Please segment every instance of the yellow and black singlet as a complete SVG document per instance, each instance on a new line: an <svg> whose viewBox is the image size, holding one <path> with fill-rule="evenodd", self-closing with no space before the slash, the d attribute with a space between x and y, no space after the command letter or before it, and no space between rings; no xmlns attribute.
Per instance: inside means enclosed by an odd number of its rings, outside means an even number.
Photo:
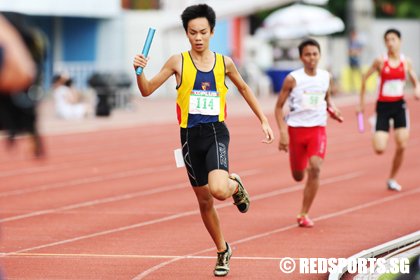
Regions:
<svg viewBox="0 0 420 280"><path fill-rule="evenodd" d="M215 53L215 63L213 69L208 72L202 72L196 68L189 52L184 52L182 55L182 68L181 83L177 89L177 114L179 123L181 128L190 128L204 123L221 122L226 119L226 106L225 97L228 89L225 83L226 72L224 58L221 54Z"/></svg>

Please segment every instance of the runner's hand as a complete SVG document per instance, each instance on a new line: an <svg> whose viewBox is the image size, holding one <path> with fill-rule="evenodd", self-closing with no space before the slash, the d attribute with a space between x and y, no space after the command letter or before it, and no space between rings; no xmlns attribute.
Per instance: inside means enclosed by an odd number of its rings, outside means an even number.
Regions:
<svg viewBox="0 0 420 280"><path fill-rule="evenodd" d="M262 140L263 143L269 144L273 142L274 141L274 137L273 132L271 128L268 123L264 122L262 124L262 129L265 135L266 135L266 139Z"/></svg>
<svg viewBox="0 0 420 280"><path fill-rule="evenodd" d="M415 89L414 96L416 100L419 100L420 98L420 87L416 87Z"/></svg>
<svg viewBox="0 0 420 280"><path fill-rule="evenodd" d="M364 104L361 104L357 106L356 109L356 114L361 113L362 112L363 114L364 110L364 106L365 108Z"/></svg>
<svg viewBox="0 0 420 280"><path fill-rule="evenodd" d="M339 119L341 116L341 111L339 109L335 108L334 110L335 114L334 117L335 119Z"/></svg>
<svg viewBox="0 0 420 280"><path fill-rule="evenodd" d="M287 153L289 149L289 137L288 133L281 133L279 144L279 150L282 151L282 150L286 152Z"/></svg>
<svg viewBox="0 0 420 280"><path fill-rule="evenodd" d="M149 57L146 58L143 54L138 54L134 59L133 65L135 70L137 70L138 67L145 68L149 59Z"/></svg>

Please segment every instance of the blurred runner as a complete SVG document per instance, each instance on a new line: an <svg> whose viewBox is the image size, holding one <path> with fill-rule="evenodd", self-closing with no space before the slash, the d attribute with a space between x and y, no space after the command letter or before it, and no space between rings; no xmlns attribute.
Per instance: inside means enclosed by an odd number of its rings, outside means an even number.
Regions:
<svg viewBox="0 0 420 280"><path fill-rule="evenodd" d="M379 75L378 83L376 111L377 112L375 128L373 138L373 145L374 149L377 154L382 154L386 149L389 137L390 120L392 120L396 145L396 149L390 173L387 182L387 187L391 190L401 191L402 187L396 182L395 178L402 163L407 142L409 135L409 115L404 98L406 74L407 72L414 87L414 93L417 100L420 98L420 85L416 74L414 71L411 59L400 53L401 35L399 31L395 29L388 29L384 36L385 42L388 52L376 58L374 62L368 71L363 77L360 98L360 104L357 108L357 113L364 111L364 100L366 81L368 77L377 71Z"/></svg>
<svg viewBox="0 0 420 280"><path fill-rule="evenodd" d="M9 137L9 141L10 147L14 142L15 138L18 134L29 133L31 148L35 156L39 156L43 155L43 148L40 136L38 132L36 122L37 120L36 107L37 102L42 98L43 92L42 87L43 71L43 67L48 41L45 35L38 29L26 24L24 16L16 13L2 13L18 32L26 47L25 55L21 56L20 60L25 60L25 63L30 65L26 71L33 70L35 64L35 75L31 77L31 82L26 79L25 86L13 89L11 88L1 90L0 97L0 129L8 131ZM16 79L18 82L21 78L16 75Z"/></svg>
<svg viewBox="0 0 420 280"><path fill-rule="evenodd" d="M35 77L36 72L35 65L27 48L17 30L0 14L0 105L1 105L3 98L7 95L27 89L32 83ZM0 270L0 279L3 279L1 269ZM0 117L2 116L1 107L0 107Z"/></svg>

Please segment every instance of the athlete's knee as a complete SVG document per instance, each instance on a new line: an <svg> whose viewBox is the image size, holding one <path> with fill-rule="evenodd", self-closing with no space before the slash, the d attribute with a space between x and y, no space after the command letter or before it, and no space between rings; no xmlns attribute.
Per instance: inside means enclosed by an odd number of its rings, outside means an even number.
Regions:
<svg viewBox="0 0 420 280"><path fill-rule="evenodd" d="M386 149L389 137L389 133L386 131L376 131L373 137L373 146L375 153L380 154L384 153Z"/></svg>
<svg viewBox="0 0 420 280"><path fill-rule="evenodd" d="M401 154L403 154L405 151L406 147L406 143L400 145L398 144L397 143L396 149L396 153Z"/></svg>
<svg viewBox="0 0 420 280"><path fill-rule="evenodd" d="M407 145L407 140L405 139L396 139L396 149L399 150L403 150L401 151L405 150L405 149Z"/></svg>
<svg viewBox="0 0 420 280"><path fill-rule="evenodd" d="M228 187L226 186L219 185L217 186L212 186L211 189L210 187L212 196L218 200L223 201L227 199L229 195L228 191Z"/></svg>
<svg viewBox="0 0 420 280"><path fill-rule="evenodd" d="M373 147L375 152L375 153L379 155L384 153L386 149L386 144L380 143L374 143Z"/></svg>
<svg viewBox="0 0 420 280"><path fill-rule="evenodd" d="M310 162L308 166L308 176L314 177L318 177L320 176L321 168L321 164L319 162L315 161L314 162Z"/></svg>
<svg viewBox="0 0 420 280"><path fill-rule="evenodd" d="M292 171L292 175L295 181L299 182L303 180L304 178L304 172L305 170L301 171Z"/></svg>
<svg viewBox="0 0 420 280"><path fill-rule="evenodd" d="M321 167L323 160L321 157L317 156L314 156L310 158L308 166L308 176L315 177L320 177Z"/></svg>
<svg viewBox="0 0 420 280"><path fill-rule="evenodd" d="M385 151L385 147L374 147L374 150L376 154L380 155L384 153Z"/></svg>
<svg viewBox="0 0 420 280"><path fill-rule="evenodd" d="M321 168L319 165L309 165L308 168L308 175L312 177L318 177L320 176Z"/></svg>

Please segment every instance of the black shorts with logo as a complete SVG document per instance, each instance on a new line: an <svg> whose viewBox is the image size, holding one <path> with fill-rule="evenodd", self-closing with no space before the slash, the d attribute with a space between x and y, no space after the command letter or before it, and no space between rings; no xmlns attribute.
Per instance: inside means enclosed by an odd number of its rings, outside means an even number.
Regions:
<svg viewBox="0 0 420 280"><path fill-rule="evenodd" d="M221 169L229 172L228 149L230 138L228 128L224 122L216 122L212 123L201 124L192 128L181 128L180 132L181 136L182 151L188 175L192 186L196 187L203 186L208 184L208 174L213 170Z"/></svg>
<svg viewBox="0 0 420 280"><path fill-rule="evenodd" d="M401 100L393 102L382 102L378 101L376 106L377 116L375 131L384 131L388 132L390 125L389 123L390 119L393 119L394 125L394 129L404 127L409 128L408 125L409 121L408 117L408 113L405 102L402 98Z"/></svg>

